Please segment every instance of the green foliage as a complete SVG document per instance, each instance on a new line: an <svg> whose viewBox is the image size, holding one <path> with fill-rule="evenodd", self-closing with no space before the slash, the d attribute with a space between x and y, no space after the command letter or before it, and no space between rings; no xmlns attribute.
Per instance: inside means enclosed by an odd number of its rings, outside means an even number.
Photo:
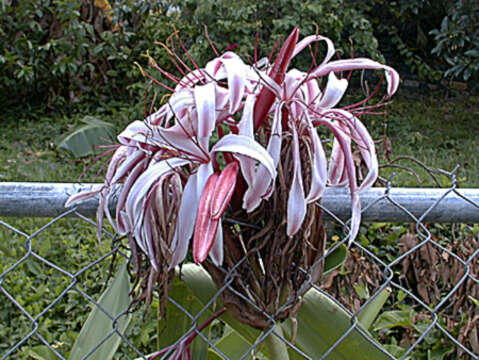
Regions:
<svg viewBox="0 0 479 360"><path fill-rule="evenodd" d="M367 0L360 2L349 1L351 6L356 6L374 26L374 34L379 41L379 49L386 58L388 63L396 67L403 73L409 73L418 77L423 80L435 82L444 77L456 78L466 81L470 80L479 73L479 44L477 40L479 29L477 25L479 21L479 4L474 0L449 1L445 0L398 0L394 1L382 0Z"/></svg>
<svg viewBox="0 0 479 360"><path fill-rule="evenodd" d="M311 289L305 294L302 305L297 315L298 326L294 344L310 356L317 356L324 353L351 327L351 318L343 309L326 296L315 289ZM332 359L384 359L384 354L368 341L355 329L335 348L329 356ZM201 267L191 264L185 264L182 269L183 280L195 297L205 305L216 292L214 284L209 275ZM246 347L244 341L253 345L260 335L258 330L251 328L239 322L226 312L219 318L239 334L239 336L220 340L220 345L225 341L235 341L235 345L225 349L228 356L230 351L238 351ZM374 301L362 311L369 312L367 324L370 324L375 316L380 310L388 297L389 293L385 291L377 296L378 301ZM287 339L291 336L292 322L288 320L280 325ZM289 359L300 359L300 355L292 349L288 349ZM263 350L263 355L268 355L269 348ZM222 305L216 304L217 308ZM224 334L228 337L229 333Z"/></svg>
<svg viewBox="0 0 479 360"><path fill-rule="evenodd" d="M99 152L98 146L110 144L113 142L113 128L112 124L103 121L95 117L90 116L86 116L80 120L83 124L73 129L73 130L62 136L58 142L57 147L71 152L77 159L88 155L92 155Z"/></svg>
<svg viewBox="0 0 479 360"><path fill-rule="evenodd" d="M111 282L97 301L100 307L94 305L76 340L69 357L70 360L77 360L82 359L88 354L90 359L95 360L111 360L116 352L122 340L120 336L116 333L112 333L113 329L117 330L120 334L124 334L126 328L131 318L131 314L124 313L129 307L131 300L129 295L130 289L129 277L125 260L120 266ZM100 341L105 340L100 347L96 348ZM115 317L114 321L109 316ZM108 317L105 312L109 313Z"/></svg>
<svg viewBox="0 0 479 360"><path fill-rule="evenodd" d="M442 21L440 28L431 31L430 34L434 35L436 45L432 51L432 53L442 58L449 66L444 75L459 78L461 74L464 81L468 81L473 75L479 75L479 3L474 0L461 0L454 3L449 9L448 14Z"/></svg>
<svg viewBox="0 0 479 360"><path fill-rule="evenodd" d="M269 52L276 40L283 39L295 26L299 26L302 36L318 33L330 37L348 56L352 45L357 55L362 55L378 59L382 58L377 47L377 41L373 35L372 27L368 20L358 11L353 8L346 6L345 0L325 1L303 1L285 0L275 1L274 6L268 1L243 0L234 2L223 0L208 1L204 0L187 0L177 2L179 17L175 20L175 24L188 41L187 46L193 56L200 64L212 58L212 51L204 35L203 25L207 25L209 36L220 53L233 44L237 44L237 52L246 58L252 59L254 52L256 34L258 38L258 58L268 56ZM306 53L304 58L298 61L306 64L310 64L310 55Z"/></svg>
<svg viewBox="0 0 479 360"><path fill-rule="evenodd" d="M4 42L0 54L0 100L7 103L11 102L12 97L47 102L52 106L65 101L78 102L87 96L91 98L128 95L124 88L141 78L133 63L156 39L150 37L158 35L165 27L157 26L157 18L164 16L168 8L158 1L149 2L129 0L115 2L115 7L111 21L105 17L105 13L94 5L93 1L61 0L36 0L32 1L6 1L2 3L3 9L0 15L0 36ZM151 31L151 23L155 24L155 31ZM158 39L164 38L169 33L165 32ZM150 30L146 35L143 29Z"/></svg>
<svg viewBox="0 0 479 360"><path fill-rule="evenodd" d="M402 73L413 74L424 80L436 81L441 78L442 72L437 61L430 56L430 51L434 45L432 39L426 35L437 26L437 21L445 16L446 0L431 1L427 0L400 0L396 1L380 0L367 0L360 2L352 2L362 10L374 27L374 33L379 41L379 49L387 59L387 63L395 67Z"/></svg>

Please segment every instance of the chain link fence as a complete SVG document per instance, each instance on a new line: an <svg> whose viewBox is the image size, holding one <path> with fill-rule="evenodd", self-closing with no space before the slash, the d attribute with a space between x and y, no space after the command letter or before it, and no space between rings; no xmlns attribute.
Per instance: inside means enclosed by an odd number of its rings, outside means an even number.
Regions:
<svg viewBox="0 0 479 360"><path fill-rule="evenodd" d="M186 339L196 336L195 344L192 348L192 358L207 358L204 353L195 352L206 344L221 359L265 359L263 341L279 341L289 352L292 359L346 359L343 350L347 342L358 337L379 352L384 359L479 359L479 256L479 189L457 189L454 172L447 174L452 181L449 188L394 188L388 180L385 188L376 188L361 194L363 223L360 234L349 248L347 260L324 276L319 283L308 284L324 301L337 307L348 316L348 324L328 324L328 335L309 333L311 341L325 341L323 353L309 353L307 344L300 342L294 332L304 330L300 312L296 323L279 329L273 313L257 308L270 322L271 326L246 345L238 357L231 357L231 349L217 341L230 330L221 320L212 321L206 332L201 326L208 314L221 309L214 309L216 301L227 291L234 293L252 306L256 306L244 290L233 287L234 268L225 275L225 284L200 305L187 306L170 293L167 312L173 309L186 316L178 326L183 332L164 352L149 356L165 344L160 340L165 334L160 328L155 311L158 307L156 299L146 315L143 308L119 308L113 313L103 306L101 296L122 258L128 260L129 252L122 239L118 239L107 228L103 229L101 246L96 243L95 224L91 219L97 204L93 200L73 209L64 210L63 205L68 196L89 186L76 184L44 184L10 183L0 184L0 319L0 359L67 359L77 336L92 308L111 320L110 328L80 358L98 359L105 347L115 348L115 359L168 358ZM319 205L328 221L329 252L315 264L320 266L327 261L327 256L348 242L349 194L344 189L328 189ZM367 329L362 325L361 312L386 292L388 297ZM307 277L314 269L300 269ZM123 325L126 318L130 320L127 328ZM239 263L249 261L245 256Z"/></svg>

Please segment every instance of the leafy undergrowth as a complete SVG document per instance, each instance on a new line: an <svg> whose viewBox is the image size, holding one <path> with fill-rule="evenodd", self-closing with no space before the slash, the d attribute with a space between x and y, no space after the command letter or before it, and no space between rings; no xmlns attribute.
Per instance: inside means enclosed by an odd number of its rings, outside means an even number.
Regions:
<svg viewBox="0 0 479 360"><path fill-rule="evenodd" d="M396 259L423 242L425 238L420 236L413 225L409 228L403 224L376 223L368 226L363 226L358 241L369 253L353 245L343 266L329 274L322 283L322 288L329 293L353 313L359 310L366 301L391 279L396 285L388 286L391 290L391 296L373 325L371 333L390 353L399 358L408 352L407 359L422 360L429 359L439 360L472 359L457 343L475 354L479 353L479 340L477 322L479 311L479 288L473 278L467 278L465 262L469 263L471 276L477 278L479 267L477 256L479 225L428 224L426 227L431 236L431 241L424 244L397 263ZM389 268L386 264L392 264Z"/></svg>
<svg viewBox="0 0 479 360"><path fill-rule="evenodd" d="M457 178L461 187L479 187L478 129L479 96L464 97L459 94L447 97L443 93L430 94L408 93L404 91L385 110L387 115L369 116L364 122L382 142L377 145L381 164L394 163L412 171L390 166L382 168L381 175L386 178L395 173L394 186L437 186L428 172L411 157L433 169L451 170L459 163ZM91 115L113 124L116 133L135 118L141 118L141 106L117 103L111 103L92 108L84 107L47 113L41 109L8 109L1 120L0 145L0 181L75 182L91 160L76 160L67 152L54 146L60 137L78 124L85 115ZM32 240L33 250L43 257L74 273L107 252L110 244L106 241L99 249L92 225L66 219ZM30 313L37 315L58 297L70 283L70 279L56 270L30 258L6 276L2 286L17 296L17 301ZM69 291L65 297L39 319L39 333L66 356L90 310L88 302L75 291ZM391 322L375 323L376 334L391 351L400 354L431 320L427 317L418 318L422 309L412 306L405 295L397 294L390 306L391 311L402 311L391 314L409 323L398 327ZM399 253L399 240L409 229L403 224L380 224L363 228L359 241L386 262L392 261ZM0 295L2 310L0 314L0 356L32 331L31 323L4 295ZM134 317L128 331L135 346L149 353L155 349L156 333L154 315L156 303L146 320L142 322L141 313ZM0 226L0 273L4 272L25 254L25 239ZM92 296L98 297L107 281L110 258L81 275L78 286ZM440 351L448 348L436 330L423 341L415 352L420 359L430 349ZM366 283L357 281L345 292L358 294L345 305L354 310L372 290ZM44 219L2 219L29 234L49 220ZM34 336L19 347L14 358L26 358L34 356L30 351L41 350L41 342ZM87 171L81 181L93 181L101 167L99 163ZM436 235L446 243L452 231L439 228ZM460 330L454 330L465 324L455 318L451 323L457 339L461 336ZM447 177L437 176L440 185L448 187L450 183ZM374 268L361 269L374 281ZM337 275L338 289L345 286L342 274ZM124 343L119 352L132 354ZM455 352L441 358L451 358L459 354ZM425 294L416 289L420 299ZM354 253L361 262L362 254ZM444 322L451 318L445 313ZM393 161L403 155L401 160Z"/></svg>

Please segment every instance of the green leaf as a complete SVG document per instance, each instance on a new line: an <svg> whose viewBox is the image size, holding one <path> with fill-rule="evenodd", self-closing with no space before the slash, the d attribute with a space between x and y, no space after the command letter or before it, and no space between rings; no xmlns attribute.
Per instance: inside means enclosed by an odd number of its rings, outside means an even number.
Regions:
<svg viewBox="0 0 479 360"><path fill-rule="evenodd" d="M192 264L184 264L181 271L182 277L186 285L202 304L208 303L212 297L216 294L217 290L215 285L210 276L202 267ZM219 318L223 321L237 331L238 331L241 336L252 344L258 337L261 333L260 331L238 321L227 312ZM216 309L220 309L222 305L219 299L216 302Z"/></svg>
<svg viewBox="0 0 479 360"><path fill-rule="evenodd" d="M33 359L38 360L54 360L58 359L56 355L45 345L38 345L40 346L31 347L33 348L29 349L28 355Z"/></svg>
<svg viewBox="0 0 479 360"><path fill-rule="evenodd" d="M368 299L370 296L369 291L367 287L368 286L363 283L359 284L353 285L355 291L358 296L362 299Z"/></svg>
<svg viewBox="0 0 479 360"><path fill-rule="evenodd" d="M57 142L57 147L69 151L77 158L78 158L94 154L98 152L96 146L108 144L113 138L113 128L110 124L92 116L85 116L81 121L84 125L79 126L60 138Z"/></svg>
<svg viewBox="0 0 479 360"><path fill-rule="evenodd" d="M334 302L332 299L315 289L311 289L305 294L303 303L297 315L298 326L295 345L311 356L315 357L326 352L346 333L350 330L352 323L350 315ZM352 359L359 360L383 360L387 358L381 350L373 342L368 341L358 330L353 329L346 337L331 353L328 357L328 360L348 360ZM290 338L292 324L289 319L283 325L286 334L286 338ZM296 356L295 359L302 357ZM359 327L363 328L360 324Z"/></svg>
<svg viewBox="0 0 479 360"><path fill-rule="evenodd" d="M391 293L391 289L385 287L379 294L375 296L367 306L363 309L361 311L358 315L358 322L362 325L364 329L369 329L372 324L384 305L388 298Z"/></svg>
<svg viewBox="0 0 479 360"><path fill-rule="evenodd" d="M78 360L82 359L104 339L109 336L105 342L88 357L89 360L107 360L112 359L117 349L121 342L121 337L116 333L110 336L114 325L112 321L99 307L95 306L89 315L76 340L70 355L69 360ZM99 298L98 303L104 310L114 318L126 310L129 306L131 300L129 296L130 286L126 263L124 261L120 266L114 278L107 288ZM131 318L131 314L120 316L116 323L117 328L120 333L124 333Z"/></svg>
<svg viewBox="0 0 479 360"><path fill-rule="evenodd" d="M389 352L389 353L397 358L401 358L406 351L406 349L394 344L387 344L383 345L383 348Z"/></svg>
<svg viewBox="0 0 479 360"><path fill-rule="evenodd" d="M387 311L381 314L375 323L374 330L376 331L387 328L401 327L408 326L413 326L411 319L411 311L394 310L392 311Z"/></svg>
<svg viewBox="0 0 479 360"><path fill-rule="evenodd" d="M347 257L347 247L344 245L340 245L340 246L330 253L327 254L324 263L324 267L323 276L333 271L342 265L345 261Z"/></svg>
<svg viewBox="0 0 479 360"><path fill-rule="evenodd" d="M162 349L174 343L186 333L190 331L194 326L195 328L205 321L210 313L201 315L194 324L192 320L184 311L169 301L166 310L166 315L159 321L159 349ZM202 310L204 306L186 285L182 280L175 279L174 283L169 292L169 296L173 299L186 311L191 315L195 316ZM207 344L201 337L197 336L191 344L191 352L195 355L195 359L202 360L206 360L207 356ZM207 328L202 332L206 335Z"/></svg>
<svg viewBox="0 0 479 360"><path fill-rule="evenodd" d="M239 359L246 353L250 350L252 344L246 340L236 331L231 329L216 343L215 342L215 347L230 359ZM213 350L209 348L208 353L208 360L224 359L223 357Z"/></svg>

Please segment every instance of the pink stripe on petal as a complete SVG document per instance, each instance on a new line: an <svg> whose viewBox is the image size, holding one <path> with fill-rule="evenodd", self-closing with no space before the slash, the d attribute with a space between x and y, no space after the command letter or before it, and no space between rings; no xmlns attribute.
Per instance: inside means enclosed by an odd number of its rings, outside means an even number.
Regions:
<svg viewBox="0 0 479 360"><path fill-rule="evenodd" d="M220 219L229 203L234 191L236 183L237 176L239 168L239 164L235 161L227 165L220 174L217 180L214 191L214 198L212 202L210 210L211 210L210 214L213 220L217 220Z"/></svg>
<svg viewBox="0 0 479 360"><path fill-rule="evenodd" d="M306 199L307 203L310 203L316 201L321 197L324 190L326 186L327 176L327 162L326 155L322 146L317 132L310 122L310 126L308 127L308 131L311 142L313 146L313 151L311 161L312 172L311 185L310 190Z"/></svg>
<svg viewBox="0 0 479 360"><path fill-rule="evenodd" d="M117 169L110 183L112 185L116 184L119 181L125 176L144 158L145 158L145 153L141 151L135 149L135 151L126 158L123 162Z"/></svg>
<svg viewBox="0 0 479 360"><path fill-rule="evenodd" d="M200 146L196 143L194 138L188 134L187 135L181 126L175 125L169 128L158 128L158 145L172 150L172 152L176 152L183 153L183 155L189 155L197 159L207 161L209 160L207 152L205 150L201 150Z"/></svg>
<svg viewBox="0 0 479 360"><path fill-rule="evenodd" d="M252 183L247 184L251 186L249 186L243 198L243 208L250 212L257 208L263 199L268 198L271 194L271 190L273 190L276 177L271 177L268 173L266 167L261 164L260 163L254 175ZM274 167L276 168L279 162L282 142L282 110L284 103L280 103L275 109L272 127L272 132L268 141L267 150L273 160Z"/></svg>
<svg viewBox="0 0 479 360"><path fill-rule="evenodd" d="M322 94L322 93L319 87L318 81L315 79L311 79L306 82L306 86L307 88L305 100L308 105L314 103L312 102L316 103L320 98Z"/></svg>
<svg viewBox="0 0 479 360"><path fill-rule="evenodd" d="M151 144L152 131L143 121L137 120L127 126L117 137L118 141L123 145L131 146L137 143L142 143Z"/></svg>
<svg viewBox="0 0 479 360"><path fill-rule="evenodd" d="M351 194L351 198L352 206L350 231L348 244L351 245L358 233L361 219L361 210L360 199L357 193L357 192Z"/></svg>
<svg viewBox="0 0 479 360"><path fill-rule="evenodd" d="M255 102L255 95L251 94L246 97L246 98L242 114L242 117L238 125L239 135L245 136L254 139L253 111ZM249 187L252 183L254 174L256 167L256 161L248 157L239 155L237 157L240 163L242 173L245 180Z"/></svg>
<svg viewBox="0 0 479 360"><path fill-rule="evenodd" d="M235 113L237 110L243 97L245 88L245 64L241 61L239 57L236 56L231 58L223 58L222 61L225 67L227 73L228 79L228 84L230 101L230 105L229 109L230 113Z"/></svg>
<svg viewBox="0 0 479 360"><path fill-rule="evenodd" d="M399 74L392 68L367 58L354 58L356 59L338 60L329 62L329 63L318 66L311 74L312 77L318 77L326 75L333 71L336 72L364 69L379 70L386 70L386 78L388 82L388 97L392 96L396 91L399 85Z"/></svg>
<svg viewBox="0 0 479 360"><path fill-rule="evenodd" d="M141 174L133 185L130 191L125 204L125 209L134 225L135 227L140 220L146 196L149 192L151 188L161 176L173 170L173 168L185 165L190 162L187 160L176 158L171 158L173 159L164 160L149 166L147 170Z"/></svg>
<svg viewBox="0 0 479 360"><path fill-rule="evenodd" d="M334 139L332 152L330 157L328 173L328 178L329 182L332 186L339 184L343 174L344 166L344 155L342 151L338 141Z"/></svg>
<svg viewBox="0 0 479 360"><path fill-rule="evenodd" d="M359 224L361 215L360 212L360 200L358 194L358 190L356 182L356 174L349 138L336 126L327 120L322 119L316 121L319 123L327 126L333 133L338 142L339 145L344 156L345 168L347 173L352 203L352 217L349 242L351 243L356 236L359 229Z"/></svg>
<svg viewBox="0 0 479 360"><path fill-rule="evenodd" d="M369 170L359 189L360 191L370 187L377 179L379 172L379 168L374 141L362 122L351 114L343 110L336 110L346 118L350 125L349 128L352 133L357 139L354 140L359 144L361 154Z"/></svg>
<svg viewBox="0 0 479 360"><path fill-rule="evenodd" d="M147 166L149 161L148 159L143 159L132 169L122 187L118 198L116 212L116 216L117 228L115 229L120 235L124 235L132 229L124 227L128 224L124 221L121 220L126 217L121 215L124 214L123 208L127 198L130 190L134 183L138 178Z"/></svg>

